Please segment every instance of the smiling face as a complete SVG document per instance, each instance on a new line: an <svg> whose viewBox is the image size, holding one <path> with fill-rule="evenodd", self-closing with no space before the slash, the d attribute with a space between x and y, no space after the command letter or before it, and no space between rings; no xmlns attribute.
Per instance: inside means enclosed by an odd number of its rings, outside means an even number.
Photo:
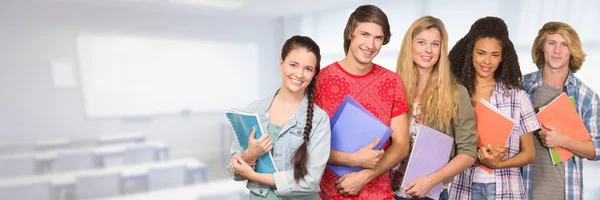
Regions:
<svg viewBox="0 0 600 200"><path fill-rule="evenodd" d="M568 43L562 35L557 33L553 34L547 34L543 46L543 50L545 62L545 67L548 67L554 69L568 68L570 59L570 51L568 45Z"/></svg>
<svg viewBox="0 0 600 200"><path fill-rule="evenodd" d="M472 56L472 62L478 77L481 78L488 78L493 77L494 73L497 69L499 65L502 60L502 46L499 40L495 38L481 38L476 41L473 49Z"/></svg>
<svg viewBox="0 0 600 200"><path fill-rule="evenodd" d="M414 37L412 43L412 58L417 67L424 69L432 70L434 65L436 64L439 59L440 54L441 38L440 32L435 28L431 28L421 32Z"/></svg>
<svg viewBox="0 0 600 200"><path fill-rule="evenodd" d="M313 78L315 74L315 70L317 65L317 59L314 53L308 51L304 48L295 48L289 52L287 56L280 62L280 71L282 76L282 80L283 88L291 93L304 92L310 83Z"/></svg>
<svg viewBox="0 0 600 200"><path fill-rule="evenodd" d="M364 65L366 64L370 64L375 57L379 52L383 44L385 37L382 28L378 24L370 22L363 22L358 24L352 34L347 57L354 59L357 62Z"/></svg>

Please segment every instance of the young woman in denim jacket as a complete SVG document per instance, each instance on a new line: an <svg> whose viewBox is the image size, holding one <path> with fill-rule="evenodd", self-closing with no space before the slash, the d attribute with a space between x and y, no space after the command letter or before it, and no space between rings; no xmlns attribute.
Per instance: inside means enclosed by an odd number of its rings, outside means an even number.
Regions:
<svg viewBox="0 0 600 200"><path fill-rule="evenodd" d="M247 188L251 191L251 199L319 199L318 192L320 191L319 184L330 153L330 127L328 114L313 103L314 81L320 70L320 51L318 46L310 37L300 36L294 36L287 40L282 49L279 68L282 76L282 86L272 95L267 98L253 103L246 107L245 111L255 113L260 116L262 125L269 134L264 134L258 139L254 139L254 130L251 134L247 151L242 151L235 140L231 147L231 158L227 168L232 178L237 181L248 180ZM278 171L273 174L265 174L254 172L253 167L258 157L271 150Z"/></svg>

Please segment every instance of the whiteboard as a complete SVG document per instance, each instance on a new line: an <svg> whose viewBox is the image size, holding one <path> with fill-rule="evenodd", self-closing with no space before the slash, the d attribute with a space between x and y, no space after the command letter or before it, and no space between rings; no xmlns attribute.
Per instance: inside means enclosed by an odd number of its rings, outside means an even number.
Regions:
<svg viewBox="0 0 600 200"><path fill-rule="evenodd" d="M86 115L91 118L146 116L152 115L173 114L184 112L207 112L222 111L231 107L241 107L258 98L259 81L258 76L258 46L254 43L202 40L178 40L159 38L90 34L78 34L77 39L77 46L80 77Z"/></svg>

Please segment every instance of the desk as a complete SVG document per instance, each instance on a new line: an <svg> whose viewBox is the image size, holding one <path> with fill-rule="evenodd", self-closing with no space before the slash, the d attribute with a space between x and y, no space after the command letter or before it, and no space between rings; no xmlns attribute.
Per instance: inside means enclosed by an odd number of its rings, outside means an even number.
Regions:
<svg viewBox="0 0 600 200"><path fill-rule="evenodd" d="M223 200L247 200L250 192L245 188L246 182L238 182L228 179L201 184L191 185L182 187L172 188L157 191L121 196L110 198L104 198L104 200L190 200L215 199L215 197L225 197L223 196L232 197Z"/></svg>
<svg viewBox="0 0 600 200"><path fill-rule="evenodd" d="M25 153L5 155L0 155L0 159L16 158L34 156L37 163L39 173L40 172L46 172L50 167L52 162L57 159L58 155L62 153L90 152L92 152L96 160L101 159L112 156L121 156L125 151L128 148L147 145L154 146L156 155L158 160L169 160L169 147L163 143L159 142L146 142L144 143L118 144L114 145L104 146L89 148L81 148L73 149L57 150L45 151L33 153Z"/></svg>
<svg viewBox="0 0 600 200"><path fill-rule="evenodd" d="M189 158L187 159L178 159L172 160L138 165L122 166L99 169L82 170L70 172L52 173L34 176L25 176L0 180L0 188L5 187L9 187L26 184L36 183L42 181L48 181L55 192L59 193L65 190L73 190L75 185L75 181L77 177L88 175L92 175L100 173L120 173L123 181L140 180L140 178L146 177L150 169L161 167L183 165L187 166L186 175L190 182L194 182L194 176L199 174L202 178L202 182L206 182L208 173L207 170L207 165L195 159Z"/></svg>
<svg viewBox="0 0 600 200"><path fill-rule="evenodd" d="M100 145L106 145L118 143L137 142L143 142L145 141L145 137L143 134L135 132L131 132L133 133L124 133L116 135L109 135L100 137L99 140Z"/></svg>

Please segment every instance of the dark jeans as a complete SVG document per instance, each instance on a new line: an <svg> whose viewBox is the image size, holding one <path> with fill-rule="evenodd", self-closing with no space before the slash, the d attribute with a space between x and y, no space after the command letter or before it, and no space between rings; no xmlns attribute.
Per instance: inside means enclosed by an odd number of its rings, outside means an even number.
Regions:
<svg viewBox="0 0 600 200"><path fill-rule="evenodd" d="M447 200L449 199L448 190L449 189L444 189L440 194L439 200ZM398 200L431 200L431 199L427 197L423 198L405 198L397 196L395 196L395 199Z"/></svg>

